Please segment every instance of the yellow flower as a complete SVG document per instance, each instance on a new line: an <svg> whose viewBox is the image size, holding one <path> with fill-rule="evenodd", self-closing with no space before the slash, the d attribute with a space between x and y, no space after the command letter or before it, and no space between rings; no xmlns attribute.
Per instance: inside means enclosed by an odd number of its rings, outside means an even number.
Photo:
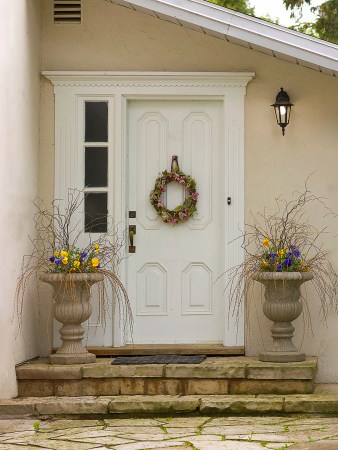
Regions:
<svg viewBox="0 0 338 450"><path fill-rule="evenodd" d="M68 258L68 252L66 251L61 251L61 257L66 258Z"/></svg>
<svg viewBox="0 0 338 450"><path fill-rule="evenodd" d="M262 263L264 267L268 266L269 264L266 260L262 260Z"/></svg>
<svg viewBox="0 0 338 450"><path fill-rule="evenodd" d="M80 265L80 261L77 261L77 260L73 262L73 266L76 268L78 268Z"/></svg>
<svg viewBox="0 0 338 450"><path fill-rule="evenodd" d="M59 257L60 253L58 251L54 251L54 255L55 257Z"/></svg>
<svg viewBox="0 0 338 450"><path fill-rule="evenodd" d="M92 258L91 262L93 267L95 268L99 265L99 261L98 258Z"/></svg>
<svg viewBox="0 0 338 450"><path fill-rule="evenodd" d="M95 252L96 253L98 253L100 248L99 246L100 245L96 243L94 244Z"/></svg>
<svg viewBox="0 0 338 450"><path fill-rule="evenodd" d="M262 242L263 246L267 248L270 246L270 242L268 238L265 238Z"/></svg>
<svg viewBox="0 0 338 450"><path fill-rule="evenodd" d="M68 263L68 259L69 258L65 257L62 259L62 263L65 265L69 264Z"/></svg>
<svg viewBox="0 0 338 450"><path fill-rule="evenodd" d="M286 252L286 248L281 249L283 250L278 251L278 257L283 257L284 256Z"/></svg>

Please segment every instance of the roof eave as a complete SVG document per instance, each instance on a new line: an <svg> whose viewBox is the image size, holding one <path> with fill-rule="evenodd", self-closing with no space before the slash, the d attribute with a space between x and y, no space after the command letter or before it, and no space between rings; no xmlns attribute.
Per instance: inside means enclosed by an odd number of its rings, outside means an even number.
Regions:
<svg viewBox="0 0 338 450"><path fill-rule="evenodd" d="M202 0L107 0L113 3L126 4L153 12L153 13L174 18L180 23L189 23L201 28L201 31L208 30L221 34L228 40L234 39L271 50L294 58L298 61L304 61L317 66L319 70L323 68L338 72L338 45L333 44L260 19L217 6Z"/></svg>

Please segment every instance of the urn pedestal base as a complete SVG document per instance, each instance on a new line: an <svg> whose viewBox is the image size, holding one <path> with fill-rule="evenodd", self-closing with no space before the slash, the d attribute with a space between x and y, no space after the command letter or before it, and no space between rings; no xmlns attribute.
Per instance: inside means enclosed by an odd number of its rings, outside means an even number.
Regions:
<svg viewBox="0 0 338 450"><path fill-rule="evenodd" d="M78 353L70 354L54 354L49 357L49 363L52 364L59 364L63 365L70 364L80 364L93 363L97 360L95 355L88 352L82 355Z"/></svg>
<svg viewBox="0 0 338 450"><path fill-rule="evenodd" d="M50 364L82 364L95 362L96 358L94 354L88 352L82 342L85 331L81 324L63 324L59 331L62 344L55 354L51 355L49 358ZM75 305L71 305L72 310Z"/></svg>
<svg viewBox="0 0 338 450"><path fill-rule="evenodd" d="M280 363L289 362L297 362L304 361L305 359L305 353L297 352L299 351L291 352L283 352L265 351L267 352L260 353L259 356L260 361L269 362L282 362Z"/></svg>

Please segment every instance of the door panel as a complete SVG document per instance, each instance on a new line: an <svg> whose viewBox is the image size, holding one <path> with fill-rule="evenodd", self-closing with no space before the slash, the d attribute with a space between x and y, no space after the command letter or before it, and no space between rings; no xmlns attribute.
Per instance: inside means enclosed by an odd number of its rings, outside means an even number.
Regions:
<svg viewBox="0 0 338 450"><path fill-rule="evenodd" d="M130 224L136 225L136 235L133 241L137 252L128 256L128 288L135 320L133 338L133 343L193 343L222 342L224 331L224 300L220 283L214 283L224 270L224 202L223 119L222 102L205 100L159 101L137 100L128 102L128 151L129 171L128 176L129 210L136 210L136 219L130 219ZM160 172L170 169L172 155L177 155L181 170L196 179L199 194L197 215L186 222L173 226L162 222L149 200L149 195ZM183 202L183 189L171 183L167 193L167 207Z"/></svg>

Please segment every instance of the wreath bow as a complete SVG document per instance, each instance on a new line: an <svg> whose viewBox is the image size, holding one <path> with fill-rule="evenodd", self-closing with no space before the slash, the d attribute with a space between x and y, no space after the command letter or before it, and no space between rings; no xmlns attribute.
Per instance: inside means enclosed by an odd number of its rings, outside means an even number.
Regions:
<svg viewBox="0 0 338 450"><path fill-rule="evenodd" d="M186 221L196 213L197 209L196 205L197 205L198 194L196 190L196 181L191 177L183 173L179 168L177 156L173 156L172 159L171 171L169 172L166 170L162 172L160 176L156 179L154 188L150 194L150 201L159 215L165 223L170 223L174 225ZM167 209L163 200L163 193L166 192L166 185L171 182L176 182L184 186L185 186L185 199L183 203L172 210ZM174 163L176 164L174 168Z"/></svg>

